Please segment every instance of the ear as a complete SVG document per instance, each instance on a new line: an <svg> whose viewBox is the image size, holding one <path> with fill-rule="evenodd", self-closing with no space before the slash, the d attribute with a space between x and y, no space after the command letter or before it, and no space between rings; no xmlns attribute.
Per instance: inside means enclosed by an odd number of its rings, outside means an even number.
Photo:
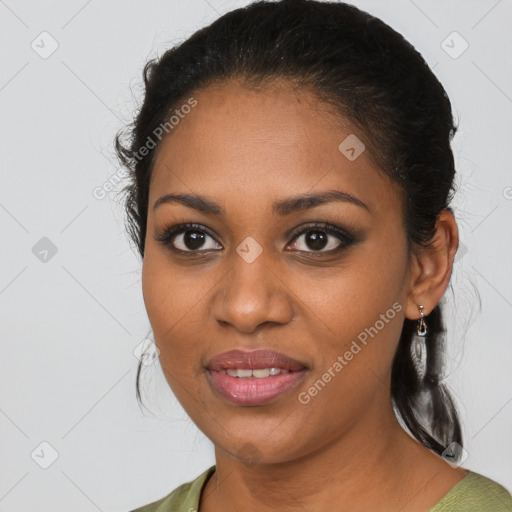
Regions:
<svg viewBox="0 0 512 512"><path fill-rule="evenodd" d="M449 210L443 210L438 216L434 235L428 247L417 246L411 260L410 288L405 309L405 317L412 320L420 318L418 306L424 305L424 315L427 316L435 307L441 299L448 285L452 270L454 257L457 251L459 242L457 225L453 215Z"/></svg>

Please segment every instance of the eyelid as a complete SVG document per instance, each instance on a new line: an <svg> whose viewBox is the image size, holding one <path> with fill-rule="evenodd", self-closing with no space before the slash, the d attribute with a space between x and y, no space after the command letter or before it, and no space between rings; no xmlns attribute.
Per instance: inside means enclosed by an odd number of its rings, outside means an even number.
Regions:
<svg viewBox="0 0 512 512"><path fill-rule="evenodd" d="M173 224L167 227L163 228L160 234L154 237L155 240L164 244L165 245L171 244L172 241L176 236L185 232L195 230L203 232L215 240L216 243L220 244L217 234L212 230L202 224L186 222L178 222L180 223ZM174 249L183 252L200 252L200 250L196 251L183 251L173 248Z"/></svg>
<svg viewBox="0 0 512 512"><path fill-rule="evenodd" d="M321 250L315 251L294 250L295 253L305 253L313 255L332 254L356 242L358 237L347 230L329 222L322 222L316 221L314 222L304 223L287 233L286 237L291 240L287 243L287 247L295 241L299 237L314 230L323 231L329 235L338 239L340 243L336 248L325 251ZM165 246L171 245L170 250L182 254L182 253L201 255L223 250L218 248L212 249L185 250L176 248L172 243L175 237L188 231L196 230L203 232L212 238L216 244L222 245L218 240L217 234L205 225L199 223L185 222L180 222L163 229L160 235L153 237L156 241L160 242Z"/></svg>
<svg viewBox="0 0 512 512"><path fill-rule="evenodd" d="M306 223L292 230L291 239L289 245L293 243L296 244L296 240L308 233L316 231L324 232L330 237L336 238L339 242L336 247L326 250L308 250L294 249L292 252L299 254L306 254L310 257L320 258L320 257L339 253L353 244L357 241L357 237L349 232L345 229L333 224L329 222L320 222L316 222Z"/></svg>
<svg viewBox="0 0 512 512"><path fill-rule="evenodd" d="M356 237L348 231L334 224L328 223L330 222L311 222L303 224L292 230L287 236L292 237L292 241L299 236L309 231L318 230L322 230L330 234L334 233L338 237L342 237L346 240L352 240Z"/></svg>

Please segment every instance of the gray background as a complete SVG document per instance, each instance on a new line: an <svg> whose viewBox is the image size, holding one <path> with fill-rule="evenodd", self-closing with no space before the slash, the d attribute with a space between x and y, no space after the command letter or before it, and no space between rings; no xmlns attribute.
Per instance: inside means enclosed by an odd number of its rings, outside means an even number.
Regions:
<svg viewBox="0 0 512 512"><path fill-rule="evenodd" d="M132 353L150 332L142 298L139 260L125 236L120 197L113 193L99 200L92 194L119 170L112 151L112 137L129 119L141 95L141 69L146 61L230 9L249 2L216 0L130 1L71 0L45 1L0 0L1 73L0 78L0 210L1 250L0 281L1 376L0 395L0 511L126 511L162 497L214 463L212 446L189 420L169 390L158 363L145 367L143 383L150 412L141 412L135 399L136 356ZM459 190L454 203L463 241L447 298L451 313L450 357L447 378L461 411L468 457L463 465L493 478L512 490L512 378L510 370L512 351L510 320L512 312L512 179L510 153L512 129L511 0L359 1L358 5L395 27L420 50L444 85L452 101L459 127L454 143ZM479 311L477 289L483 303Z"/></svg>

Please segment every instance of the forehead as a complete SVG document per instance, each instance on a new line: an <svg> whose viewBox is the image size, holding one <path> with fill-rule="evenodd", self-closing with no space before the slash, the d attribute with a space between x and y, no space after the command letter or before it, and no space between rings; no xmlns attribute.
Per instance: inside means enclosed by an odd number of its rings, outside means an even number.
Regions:
<svg viewBox="0 0 512 512"><path fill-rule="evenodd" d="M193 192L220 198L224 201L239 198L261 200L320 190L340 188L356 196L364 196L364 202L377 203L383 199L383 189L395 204L400 189L375 164L364 147L365 136L309 90L299 89L284 81L261 89L253 89L233 80L195 92L193 96L197 105L180 118L179 122L159 146L151 179L150 200L154 203L157 194L174 192L189 193ZM347 144L355 147L357 159L348 158L344 151Z"/></svg>

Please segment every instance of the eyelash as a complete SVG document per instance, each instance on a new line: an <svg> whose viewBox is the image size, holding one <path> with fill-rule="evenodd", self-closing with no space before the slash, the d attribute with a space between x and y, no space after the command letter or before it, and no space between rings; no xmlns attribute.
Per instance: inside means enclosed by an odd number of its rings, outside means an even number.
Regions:
<svg viewBox="0 0 512 512"><path fill-rule="evenodd" d="M322 231L329 235L333 235L340 240L340 244L336 248L326 251L301 251L299 250L294 252L310 254L314 255L331 254L338 252L354 243L355 237L337 226L326 222L306 224L289 235L293 237L290 243L294 241L302 235L311 232L318 231ZM155 237L155 240L161 243L166 247L171 245L170 250L177 253L184 254L198 254L217 251L220 249L202 250L186 250L178 249L172 245L172 241L175 236L189 231L198 231L206 234L216 241L216 235L208 228L199 224L193 223L181 223L165 228L161 234Z"/></svg>

